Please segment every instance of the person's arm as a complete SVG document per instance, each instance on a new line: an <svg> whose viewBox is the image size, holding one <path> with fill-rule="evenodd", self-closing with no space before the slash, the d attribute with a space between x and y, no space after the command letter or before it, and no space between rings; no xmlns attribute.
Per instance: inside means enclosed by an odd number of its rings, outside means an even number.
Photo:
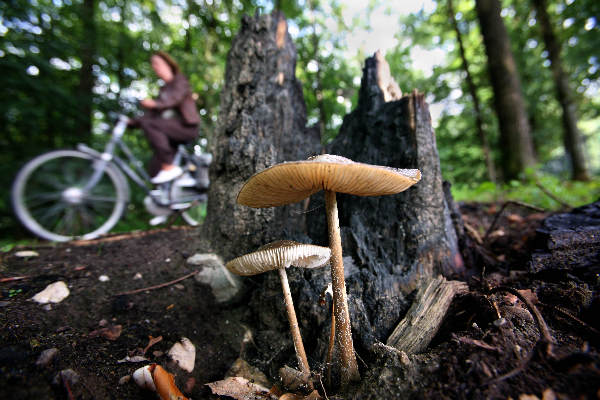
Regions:
<svg viewBox="0 0 600 400"><path fill-rule="evenodd" d="M187 81L184 76L177 74L172 81L170 87L166 88L165 93L158 99L154 100L154 108L159 110L164 109L172 108L178 105L191 93L191 89Z"/></svg>

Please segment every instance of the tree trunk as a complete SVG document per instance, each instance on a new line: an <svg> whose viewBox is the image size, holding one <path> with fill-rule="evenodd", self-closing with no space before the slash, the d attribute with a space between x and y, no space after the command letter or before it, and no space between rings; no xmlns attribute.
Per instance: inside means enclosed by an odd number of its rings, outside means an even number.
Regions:
<svg viewBox="0 0 600 400"><path fill-rule="evenodd" d="M489 73L494 93L495 110L499 120L500 136L500 144L502 155L502 168L505 180L515 179L527 167L533 166L536 161L528 119L522 94L520 79L510 47L509 37L500 14L501 7L499 0L476 0L476 8L488 60Z"/></svg>
<svg viewBox="0 0 600 400"><path fill-rule="evenodd" d="M571 164L572 177L574 180L587 181L590 179L585 163L582 136L577 126L576 108L571 95L571 91L569 87L568 77L563 68L560 56L560 44L553 31L549 16L547 12L547 5L545 0L533 0L545 46L548 52L548 58L551 63L551 68L556 87L557 97L563 111L562 118L564 132L563 133L563 139L566 152Z"/></svg>
<svg viewBox="0 0 600 400"><path fill-rule="evenodd" d="M273 208L255 209L236 204L236 197L243 184L255 173L280 162L303 159L320 152L320 138L306 128L306 109L300 84L295 78L296 50L287 31L286 21L280 12L255 18L244 17L240 31L234 40L227 58L224 87L222 91L220 110L215 137L210 140L210 150L215 157L210 170L211 185L208 195L207 219L204 224L204 236L210 239L212 249L227 260L253 250L271 241L279 239L290 239L301 233L305 226L301 204Z"/></svg>
<svg viewBox="0 0 600 400"><path fill-rule="evenodd" d="M319 38L316 31L316 22L315 11L316 5L314 0L310 0L311 15L312 19L311 24L312 29L311 38L313 49L312 59L317 63L316 78L316 97L319 114L319 119L318 123L321 139L322 142L326 134L326 121L327 117L323 97L323 91L321 67L321 63L319 55Z"/></svg>
<svg viewBox="0 0 600 400"><path fill-rule="evenodd" d="M96 0L83 0L81 11L82 34L80 51L81 63L78 92L79 97L80 111L78 129L75 133L79 139L85 141L85 137L91 136L92 132L93 87L95 82L92 69L96 52L96 29L94 20L95 16Z"/></svg>
<svg viewBox="0 0 600 400"><path fill-rule="evenodd" d="M483 120L476 88L469 70L469 64L466 55L462 38L462 35L458 25L453 7L452 0L448 0L448 11L457 39L459 46L459 52L462 62L463 69L466 74L466 81L469 92L472 98L475 115L476 128L480 139L484 155L489 178L491 182L497 183L497 176L493 160L492 159L488 139L483 127Z"/></svg>

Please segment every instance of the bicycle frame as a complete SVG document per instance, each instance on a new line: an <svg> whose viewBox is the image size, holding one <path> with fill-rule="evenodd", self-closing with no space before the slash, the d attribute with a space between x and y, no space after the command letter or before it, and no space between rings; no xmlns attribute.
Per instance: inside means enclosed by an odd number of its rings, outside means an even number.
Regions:
<svg viewBox="0 0 600 400"><path fill-rule="evenodd" d="M111 138L105 147L103 152L100 153L84 144L78 144L77 149L92 156L97 160L94 166L94 173L83 190L89 190L95 186L101 178L108 164L114 164L138 186L146 192L158 206L170 206L174 204L185 203L196 200L205 200L206 194L198 194L197 198L172 200L153 194L152 187L148 173L144 170L142 162L138 160L128 147L121 139L125 132L129 118L121 114L112 132ZM178 164L189 159L189 155L185 149L180 145L174 159L174 163ZM163 186L162 194L169 193L172 182L168 182L160 186ZM118 148L125 155L127 162L115 154Z"/></svg>

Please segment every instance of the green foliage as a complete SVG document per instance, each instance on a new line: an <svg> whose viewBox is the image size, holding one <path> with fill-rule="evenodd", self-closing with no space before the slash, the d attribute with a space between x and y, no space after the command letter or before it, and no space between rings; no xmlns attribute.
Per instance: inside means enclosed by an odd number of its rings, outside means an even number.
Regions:
<svg viewBox="0 0 600 400"><path fill-rule="evenodd" d="M453 184L452 193L456 201L475 202L494 202L512 200L517 200L549 210L561 210L561 204L540 189L540 185L558 199L572 207L576 207L600 200L600 179L587 182L580 182L566 181L554 175L546 174L540 174L536 176L532 174L522 181L511 181L505 184L496 185L492 182L486 181L476 184Z"/></svg>
<svg viewBox="0 0 600 400"><path fill-rule="evenodd" d="M487 177L481 144L476 132L473 103L468 93L458 49L457 40L449 19L446 1L438 1L436 10L429 14L422 12L401 19L403 28L398 34L399 46L387 55L393 75L409 81L401 84L402 89L415 87L429 94L428 99L430 103L452 104L442 114L435 129L444 178L461 185L471 185L485 181ZM503 4L503 17L509 33L513 52L518 66L541 170L562 175L568 168L562 141L561 109L556 99L554 84L533 8L528 1L505 0ZM598 80L600 64L595 48L600 40L600 26L593 16L598 15L598 3L593 1L554 1L549 1L555 28L563 44L563 59L569 74L579 110L580 128L586 137L589 166L593 173L600 174L600 131L598 124L600 101ZM498 127L493 102L493 95L487 76L487 61L472 0L454 0L454 8L465 46L466 55L482 108L484 128L492 148L492 158L499 162ZM424 77L414 71L412 55L416 46L430 50L443 49L445 59L432 71L431 76Z"/></svg>

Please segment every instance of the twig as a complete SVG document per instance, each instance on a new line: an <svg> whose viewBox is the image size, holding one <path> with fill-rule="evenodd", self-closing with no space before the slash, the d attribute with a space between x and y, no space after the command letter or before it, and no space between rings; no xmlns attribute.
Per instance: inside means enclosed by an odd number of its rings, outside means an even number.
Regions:
<svg viewBox="0 0 600 400"><path fill-rule="evenodd" d="M540 338L536 343L533 350L528 355L516 368L485 383L486 385L508 379L524 371L530 361L532 360L538 346L545 345L545 352L547 356L554 358L552 346L555 341L550 333L549 329L537 307L517 290L510 287L498 286L489 289L489 293L491 294L499 292L507 292L515 296L524 303L533 316L538 326L540 333Z"/></svg>
<svg viewBox="0 0 600 400"><path fill-rule="evenodd" d="M557 311L563 315L570 318L574 321L578 323L583 327L588 329L593 333L596 335L600 335L600 331L589 325L585 322L560 307L546 304L542 303L540 303L542 306L551 308L556 311Z"/></svg>
<svg viewBox="0 0 600 400"><path fill-rule="evenodd" d="M561 205L564 208L572 208L572 206L558 198L541 184L537 179L534 184L545 194L550 198Z"/></svg>
<svg viewBox="0 0 600 400"><path fill-rule="evenodd" d="M521 294L518 290L510 287L498 286L490 289L490 293L494 293L504 291L512 294L515 296L525 304L531 313L532 313L540 331L541 336L540 340L546 344L546 354L549 356L553 356L552 351L552 346L555 341L551 334L549 329L537 307L527 298Z"/></svg>
<svg viewBox="0 0 600 400"><path fill-rule="evenodd" d="M320 373L318 376L320 384L322 388L323 392L324 395L326 400L329 400L327 393L322 381Z"/></svg>
<svg viewBox="0 0 600 400"><path fill-rule="evenodd" d="M0 283L2 283L16 281L30 278L30 276L16 276L14 277L0 278Z"/></svg>
<svg viewBox="0 0 600 400"><path fill-rule="evenodd" d="M486 242L488 237L495 227L498 221L500 216L505 209L509 205L516 205L522 207L531 209L535 211L542 212L547 212L544 209L539 207L522 202L513 200L505 202L501 208L496 214L494 219L492 223L484 235L483 242Z"/></svg>
<svg viewBox="0 0 600 400"><path fill-rule="evenodd" d="M184 276L174 280L157 285L139 289L119 293L112 295L114 296L129 295L138 293L146 291L153 290L169 286L170 285L177 283L190 277L193 276L199 272L200 271L196 270Z"/></svg>

